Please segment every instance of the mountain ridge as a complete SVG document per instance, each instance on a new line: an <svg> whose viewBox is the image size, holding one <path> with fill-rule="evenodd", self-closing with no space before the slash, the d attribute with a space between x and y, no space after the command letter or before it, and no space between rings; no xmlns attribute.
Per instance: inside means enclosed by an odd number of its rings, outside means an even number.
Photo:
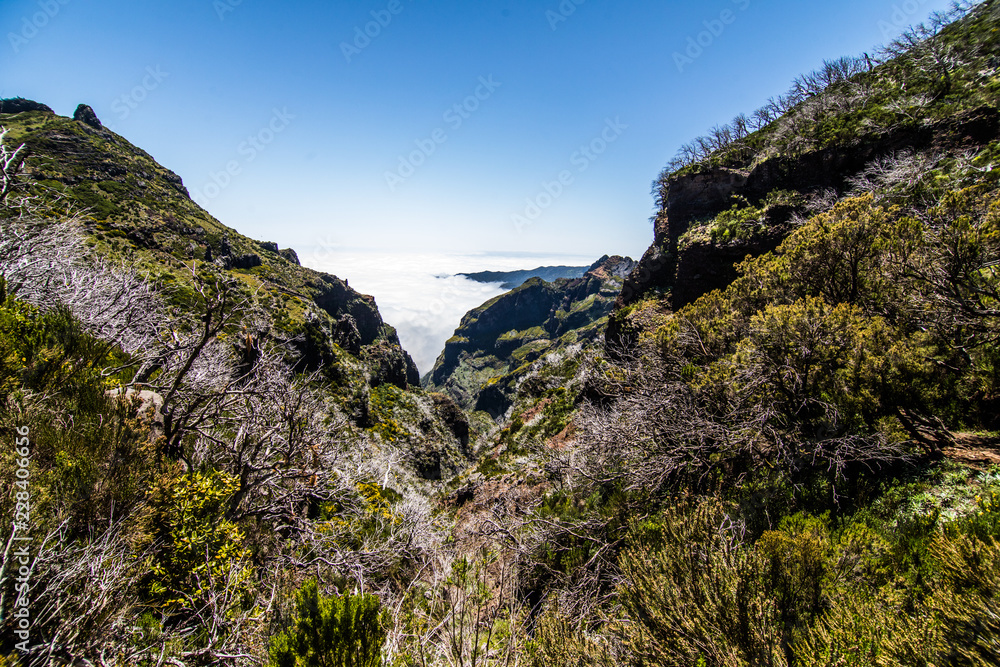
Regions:
<svg viewBox="0 0 1000 667"><path fill-rule="evenodd" d="M537 277L467 313L432 369L424 378L424 388L447 392L464 408L484 411L497 418L509 407L515 386L534 361L544 354L556 353L568 346L602 338L607 315L617 296L625 276L633 270L635 262L629 258L605 256L589 266L581 278L559 279L550 283Z"/></svg>
<svg viewBox="0 0 1000 667"><path fill-rule="evenodd" d="M500 271L486 271L470 273L459 273L458 275L480 283L499 283L502 289L513 289L520 286L532 278L539 278L548 282L552 282L558 279L570 279L582 277L590 267L574 267L562 265L560 266L546 266L528 270Z"/></svg>
<svg viewBox="0 0 1000 667"><path fill-rule="evenodd" d="M325 343L368 358L376 385L384 378L401 387L419 385L419 374L409 355L400 346L395 331L383 321L372 296L358 293L336 276L301 267L293 249L280 250L275 243L255 241L222 224L193 202L180 176L156 163L151 156L104 126L56 115L44 105L20 98L0 102L0 123L8 128L10 141L27 144L26 176L33 182L29 189L47 202L67 202L85 211L83 226L97 252L132 262L152 272L154 279L167 284L186 280L188 263L210 263L220 271L240 276L248 285L261 289L277 322L298 333L305 329L308 312L317 317ZM302 350L305 363L316 366L324 352ZM16 114L1 111L14 106Z"/></svg>

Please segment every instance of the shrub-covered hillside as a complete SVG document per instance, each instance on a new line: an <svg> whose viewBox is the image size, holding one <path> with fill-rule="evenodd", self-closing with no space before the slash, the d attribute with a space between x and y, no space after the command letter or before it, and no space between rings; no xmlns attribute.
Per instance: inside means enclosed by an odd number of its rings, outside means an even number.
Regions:
<svg viewBox="0 0 1000 667"><path fill-rule="evenodd" d="M580 278L560 279L550 282L535 278L467 313L425 380L425 387L447 392L465 409L488 412L494 418L501 417L511 405L519 385L532 369L534 363L546 355L559 354L574 346L578 348L599 344L604 332L608 315L621 288L622 280L636 265L630 258L605 256L588 268Z"/></svg>
<svg viewBox="0 0 1000 667"><path fill-rule="evenodd" d="M877 61L828 67L797 82L780 115L761 112L758 132L720 139L703 153L688 147L659 180L661 208L654 245L627 281L608 333L610 361L597 360L574 418L580 436L546 465L558 478L536 512L543 529L530 584L547 602L535 640L534 664L739 665L990 665L1000 660L996 570L1000 481L997 353L1000 246L1000 189L995 169L997 110L991 96L1000 5L986 2L910 31Z"/></svg>
<svg viewBox="0 0 1000 667"><path fill-rule="evenodd" d="M874 56L829 62L767 108L690 145L656 182L660 207L653 245L620 287L612 272L554 286L533 282L469 314L434 379L468 407L497 385L502 404L489 415L467 414L449 397L390 380L372 349L398 349L388 329L371 339L318 298L328 280L231 233L228 251L170 178L130 151L111 158L121 144L95 126L20 105L5 142L0 225L0 430L7 443L0 454L3 559L0 568L0 665L130 665L688 667L896 665L983 666L1000 664L1000 104L1000 0L986 0L933 18ZM118 208L80 210L78 186ZM41 143L21 177L15 149ZM539 305L522 323L511 315L527 294ZM118 159L127 161L117 186L100 187ZM164 201L187 233L170 228Z"/></svg>
<svg viewBox="0 0 1000 667"><path fill-rule="evenodd" d="M365 361L375 385L387 380L401 387L420 384L416 367L399 345L395 331L384 323L372 298L355 292L341 279L300 266L296 253L273 243L254 241L219 223L191 199L179 176L155 162L151 156L100 124L96 117L78 111L76 119L58 116L42 105L25 100L0 100L0 122L7 131L6 140L12 148L23 145L24 177L19 187L34 197L35 205L47 215L62 216L71 211L78 211L79 230L95 253L127 264L179 298L192 286L191 266L232 278L253 298L280 331L289 336L304 335L301 352L303 363L313 368L330 364L338 354L346 353Z"/></svg>

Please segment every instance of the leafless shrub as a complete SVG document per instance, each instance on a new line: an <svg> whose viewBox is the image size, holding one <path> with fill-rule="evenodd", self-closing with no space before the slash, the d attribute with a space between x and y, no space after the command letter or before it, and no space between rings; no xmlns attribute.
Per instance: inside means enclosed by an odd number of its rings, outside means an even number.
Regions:
<svg viewBox="0 0 1000 667"><path fill-rule="evenodd" d="M929 169L938 163L941 158L940 154L918 153L908 150L880 157L871 162L859 173L849 180L851 196L859 196L869 193L877 193L900 187L910 189L919 183Z"/></svg>
<svg viewBox="0 0 1000 667"><path fill-rule="evenodd" d="M93 660L108 653L116 654L133 632L140 606L134 587L143 572L142 561L136 557L123 532L113 527L89 540L71 543L64 538L64 524L44 538L33 563L31 596L33 601L33 634L45 637L44 641L31 647L27 665L38 666L60 663L94 664Z"/></svg>
<svg viewBox="0 0 1000 667"><path fill-rule="evenodd" d="M588 405L582 412L581 459L571 472L587 485L614 486L641 494L663 495L679 488L711 490L712 479L724 479L726 484L739 485L744 479L762 469L779 469L796 475L809 470L826 470L833 480L842 479L843 470L852 465L876 466L906 458L903 449L877 436L858 436L833 432L808 437L787 425L783 412L802 412L809 406L764 400L756 387L770 381L767 368L755 364L748 346L728 381L740 388L718 396L712 389L696 389L684 378L687 358L648 352L630 359L608 379L617 400L609 405ZM678 345L700 346L695 330L682 322ZM834 405L817 404L831 424L838 421ZM806 394L802 401L816 400ZM780 371L787 380L787 368Z"/></svg>
<svg viewBox="0 0 1000 667"><path fill-rule="evenodd" d="M848 113L868 105L871 97L871 85L858 75L872 70L876 65L902 58L917 65L919 72L935 75L942 79L942 95L951 90L953 71L968 62L972 54L940 37L941 33L948 25L965 16L981 3L968 0L956 0L947 11L933 13L928 21L908 29L898 38L882 49L874 59L867 54L860 57L845 57L824 61L820 68L795 78L786 93L769 99L767 103L749 115L740 114L729 124L713 128L707 136L699 137L681 147L654 184L654 195L662 189L662 183L675 171L708 161L715 154L736 149L751 132L759 131L782 119L782 124L773 140L791 151L806 150L813 146L804 130L828 113ZM918 117L920 111L936 98L929 96L916 96L904 102L895 102L892 109L912 118ZM885 76L896 77L900 72L887 72Z"/></svg>
<svg viewBox="0 0 1000 667"><path fill-rule="evenodd" d="M885 63L899 58L917 67L918 72L940 78L941 82L938 91L938 95L946 95L952 88L954 71L969 61L974 54L969 52L966 45L958 45L944 38L942 33L950 24L966 15L980 3L968 1L955 1L947 11L933 12L927 21L908 28L897 38L884 47L880 54L881 61Z"/></svg>
<svg viewBox="0 0 1000 667"><path fill-rule="evenodd" d="M129 353L139 352L154 344L166 319L162 301L144 276L126 264L116 264L93 255L85 243L80 218L73 214L54 219L46 213L36 197L18 191L23 163L24 145L12 153L3 141L6 131L0 133L0 165L3 169L2 223L0 227L0 276L5 280L8 293L43 310L60 306L68 308L86 331Z"/></svg>
<svg viewBox="0 0 1000 667"><path fill-rule="evenodd" d="M27 145L23 144L11 150L6 140L9 130L0 125L0 204L4 203L10 194L14 192L19 183L19 175L23 167L24 161L27 156Z"/></svg>

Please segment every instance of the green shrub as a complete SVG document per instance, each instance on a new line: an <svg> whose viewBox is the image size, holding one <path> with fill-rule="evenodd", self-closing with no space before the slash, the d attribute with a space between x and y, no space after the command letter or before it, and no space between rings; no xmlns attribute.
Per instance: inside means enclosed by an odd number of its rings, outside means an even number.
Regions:
<svg viewBox="0 0 1000 667"><path fill-rule="evenodd" d="M764 209L755 207L749 204L744 200L735 204L728 210L717 215L710 228L710 233L712 240L726 242L738 240L745 240L750 238L761 229L762 220Z"/></svg>
<svg viewBox="0 0 1000 667"><path fill-rule="evenodd" d="M527 646L528 664L532 667L612 667L621 663L612 658L607 644L607 640L574 627L561 614L551 613L544 616L539 620L533 637Z"/></svg>
<svg viewBox="0 0 1000 667"><path fill-rule="evenodd" d="M315 580L309 580L297 591L295 617L287 628L272 638L270 648L271 666L276 667L374 667L379 664L381 652L387 635L386 616L377 597L368 594L329 596L321 594Z"/></svg>
<svg viewBox="0 0 1000 667"><path fill-rule="evenodd" d="M660 520L633 527L630 547L623 552L620 561L622 572L628 583L619 589L619 600L630 620L621 627L624 642L639 664L654 667L701 665L708 667L783 667L787 663L782 647L778 608L767 587L767 561L751 547L742 544L740 529L717 503L707 502L694 509L669 509Z"/></svg>
<svg viewBox="0 0 1000 667"><path fill-rule="evenodd" d="M244 536L237 526L224 517L228 502L239 487L238 480L223 471L191 472L152 494L151 502L156 541L162 546L155 556L150 570L151 578L149 590L154 600L169 612L192 608L212 588L227 585L243 586L251 573L242 563L247 554L243 546Z"/></svg>
<svg viewBox="0 0 1000 667"><path fill-rule="evenodd" d="M787 634L791 635L800 628L809 624L821 611L824 598L824 586L832 550L827 517L815 517L801 513L783 519L778 530L765 532L757 542L757 549L768 562L768 589L778 608Z"/></svg>

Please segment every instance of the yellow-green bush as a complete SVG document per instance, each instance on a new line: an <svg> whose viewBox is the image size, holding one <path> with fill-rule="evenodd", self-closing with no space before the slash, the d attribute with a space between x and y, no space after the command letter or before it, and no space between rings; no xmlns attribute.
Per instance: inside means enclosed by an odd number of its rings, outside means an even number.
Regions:
<svg viewBox="0 0 1000 667"><path fill-rule="evenodd" d="M270 646L271 666L276 667L374 667L379 664L387 633L387 618L377 597L367 594L347 594L328 596L321 593L315 580L309 580L296 593L296 604L294 617L285 629L272 638Z"/></svg>
<svg viewBox="0 0 1000 667"><path fill-rule="evenodd" d="M209 471L189 473L155 491L151 499L151 522L157 547L150 569L149 591L153 599L168 613L196 608L201 600L215 588L245 584L251 572L244 561L247 554L243 545L244 537L239 528L225 517L228 502L238 488L238 480L225 472Z"/></svg>
<svg viewBox="0 0 1000 667"><path fill-rule="evenodd" d="M767 587L767 560L742 542L741 530L720 506L710 501L697 507L668 509L661 519L634 527L630 547L624 551L619 562L627 582L619 591L619 601L629 618L621 627L622 639L635 664L650 667L701 665L708 667L783 667L787 662L781 645L780 610Z"/></svg>

